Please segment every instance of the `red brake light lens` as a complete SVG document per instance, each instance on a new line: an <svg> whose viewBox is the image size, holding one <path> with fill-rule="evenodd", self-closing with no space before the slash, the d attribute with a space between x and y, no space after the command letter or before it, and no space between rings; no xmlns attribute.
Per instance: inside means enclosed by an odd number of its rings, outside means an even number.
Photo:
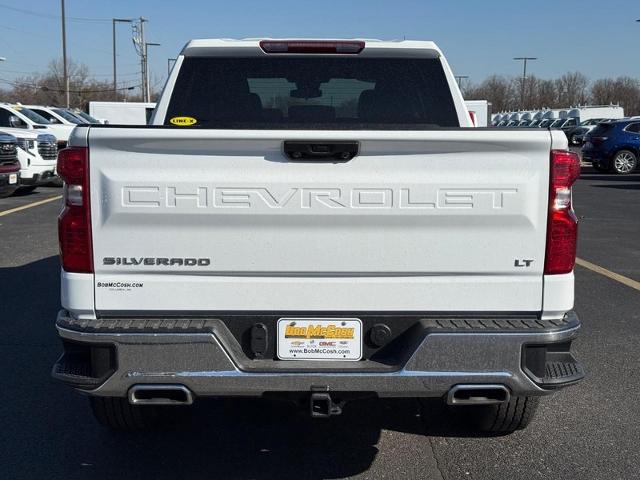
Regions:
<svg viewBox="0 0 640 480"><path fill-rule="evenodd" d="M87 173L86 171L87 165L87 148L71 147L72 148L61 149L58 155L57 171L61 178L68 184L72 184L76 185L81 184Z"/></svg>
<svg viewBox="0 0 640 480"><path fill-rule="evenodd" d="M469 111L469 116L473 125L473 126L477 126L476 120L476 116L475 112L471 111Z"/></svg>
<svg viewBox="0 0 640 480"><path fill-rule="evenodd" d="M65 148L59 152L57 168L59 174L64 181L64 189L65 205L58 219L58 226L60 253L63 269L68 272L81 273L93 273L91 222L90 213L88 148L80 147Z"/></svg>
<svg viewBox="0 0 640 480"><path fill-rule="evenodd" d="M260 44L261 49L266 53L322 54L358 54L365 48L365 42L361 41L324 41L302 40L262 40Z"/></svg>
<svg viewBox="0 0 640 480"><path fill-rule="evenodd" d="M580 175L580 161L578 155L572 152L561 150L552 150L551 155L549 205L545 267L545 274L561 274L570 273L573 269L575 264L577 241L577 219L572 208L572 202L571 187Z"/></svg>
<svg viewBox="0 0 640 480"><path fill-rule="evenodd" d="M570 188L580 176L580 161L578 155L573 152L561 150L553 150L551 154L552 155L551 174L551 186L557 188Z"/></svg>

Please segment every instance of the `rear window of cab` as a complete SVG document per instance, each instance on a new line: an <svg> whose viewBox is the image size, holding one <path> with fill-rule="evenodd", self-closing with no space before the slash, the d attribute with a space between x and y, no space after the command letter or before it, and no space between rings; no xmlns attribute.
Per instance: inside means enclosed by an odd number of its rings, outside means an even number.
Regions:
<svg viewBox="0 0 640 480"><path fill-rule="evenodd" d="M177 125L192 128L273 129L424 129L442 127L458 127L459 123L454 103L441 62L436 58L382 58L343 56L265 56L236 58L222 57L188 57L184 59L174 87L165 118L165 125Z"/></svg>

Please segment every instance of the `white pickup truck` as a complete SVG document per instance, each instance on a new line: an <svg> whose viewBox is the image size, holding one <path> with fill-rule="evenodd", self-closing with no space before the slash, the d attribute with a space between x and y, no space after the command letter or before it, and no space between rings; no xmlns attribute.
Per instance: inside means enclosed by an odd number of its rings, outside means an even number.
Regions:
<svg viewBox="0 0 640 480"><path fill-rule="evenodd" d="M451 70L435 43L409 41L193 40L182 49L149 126L79 125L59 157L58 171L65 182L65 205L59 219L62 307L55 322L65 350L53 369L54 377L89 395L95 416L105 425L122 429L143 427L163 417L162 411L203 397L280 395L304 400L317 418L339 414L344 402L361 396L442 398L454 413L464 408L482 430L507 432L526 427L541 397L580 380L584 370L569 350L581 324L573 309L577 223L571 203L571 186L579 174L579 162L561 131L480 129L473 126Z"/></svg>
<svg viewBox="0 0 640 480"><path fill-rule="evenodd" d="M23 193L35 190L37 186L57 180L56 169L58 147L56 137L47 133L41 133L37 130L29 130L18 128L12 128L0 127L0 133L6 133L15 136L17 140L17 156L20 163L20 186L19 190Z"/></svg>

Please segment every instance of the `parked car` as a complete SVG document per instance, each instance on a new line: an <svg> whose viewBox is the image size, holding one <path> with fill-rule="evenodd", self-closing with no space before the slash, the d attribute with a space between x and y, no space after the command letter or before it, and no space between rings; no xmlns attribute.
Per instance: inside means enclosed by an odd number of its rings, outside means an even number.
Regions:
<svg viewBox="0 0 640 480"><path fill-rule="evenodd" d="M82 116L78 114L76 109L66 108L60 108L69 115L73 116L79 123L76 124L88 124L93 123L86 119Z"/></svg>
<svg viewBox="0 0 640 480"><path fill-rule="evenodd" d="M577 126L570 129L566 132L568 140L571 145L580 145L583 140L585 135L596 127L600 123L605 121L608 119L590 119L582 122Z"/></svg>
<svg viewBox="0 0 640 480"><path fill-rule="evenodd" d="M101 121L95 118L87 113L83 111L78 109L74 109L73 112L76 115L84 119L86 123L93 124L98 124L102 123Z"/></svg>
<svg viewBox="0 0 640 480"><path fill-rule="evenodd" d="M566 117L564 118L557 119L547 126L549 127L547 128L558 129L565 131L565 133L570 129L574 128L578 123L577 119L573 117Z"/></svg>
<svg viewBox="0 0 640 480"><path fill-rule="evenodd" d="M86 123L85 121L79 118L65 109L57 107L49 107L33 105L20 105L40 115L48 120L52 124L60 124L73 126Z"/></svg>
<svg viewBox="0 0 640 480"><path fill-rule="evenodd" d="M266 40L200 40L190 41L182 51L152 119L153 128L137 126L78 125L72 134L72 147L61 151L58 166L65 183L65 207L59 219L62 307L56 321L64 352L53 368L53 377L87 394L98 422L116 429L137 428L172 415L157 408L174 408L206 397L275 395L304 401L313 417L339 415L345 402L358 396L429 397L448 403L454 415L467 407L479 430L503 433L526 427L541 397L580 381L584 370L569 349L581 324L573 309L577 224L570 191L581 170L578 155L567 150L567 138L559 131L463 128L473 126L445 57L435 43L414 41Z"/></svg>
<svg viewBox="0 0 640 480"><path fill-rule="evenodd" d="M565 136L566 135L568 131L574 128L579 125L579 119L575 117L567 117L564 122L559 128L565 132Z"/></svg>
<svg viewBox="0 0 640 480"><path fill-rule="evenodd" d="M46 184L59 179L56 174L57 150L57 139L51 134L41 133L37 130L31 130L0 127L0 132L12 135L17 139L17 154L20 165L20 180L19 191L25 192L34 190L37 186Z"/></svg>
<svg viewBox="0 0 640 480"><path fill-rule="evenodd" d="M20 163L17 157L17 141L14 136L4 133L0 133L0 197L6 197L11 195L16 191L19 186L20 168Z"/></svg>
<svg viewBox="0 0 640 480"><path fill-rule="evenodd" d="M637 168L640 155L640 119L625 119L598 124L594 129L585 136L582 149L583 161L590 162L596 170L603 172L610 172L623 175L631 173Z"/></svg>
<svg viewBox="0 0 640 480"><path fill-rule="evenodd" d="M69 136L75 125L57 124L53 124L40 115L21 105L13 105L4 103L0 105L0 128L4 127L25 129L30 130L36 130L40 133L48 133L54 135L57 140L59 149L66 146Z"/></svg>

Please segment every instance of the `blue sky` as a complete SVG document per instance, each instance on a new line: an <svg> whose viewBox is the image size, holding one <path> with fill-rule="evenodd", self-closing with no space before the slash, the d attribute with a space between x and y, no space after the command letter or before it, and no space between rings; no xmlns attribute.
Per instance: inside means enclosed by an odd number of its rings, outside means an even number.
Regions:
<svg viewBox="0 0 640 480"><path fill-rule="evenodd" d="M469 75L475 83L491 74L518 75L522 66L511 59L516 56L536 56L541 58L531 66L532 73L542 77L553 77L568 71L581 71L591 78L624 75L640 77L640 23L634 23L640 16L640 0L390 0L323 0L319 1L267 0L181 0L66 0L68 53L70 58L87 64L98 78L110 79L112 74L112 44L111 17L143 17L150 21L146 24L147 41L162 43L160 47L149 48L152 82L161 86L166 76L168 58L175 57L185 42L192 38L234 37L359 37L388 39L399 38L435 40L445 52L456 74ZM61 56L60 0L0 0L0 55L8 59L0 65L0 79L8 80L44 69L49 61ZM118 65L119 81L139 85L139 62L132 45L130 25L118 24Z"/></svg>

